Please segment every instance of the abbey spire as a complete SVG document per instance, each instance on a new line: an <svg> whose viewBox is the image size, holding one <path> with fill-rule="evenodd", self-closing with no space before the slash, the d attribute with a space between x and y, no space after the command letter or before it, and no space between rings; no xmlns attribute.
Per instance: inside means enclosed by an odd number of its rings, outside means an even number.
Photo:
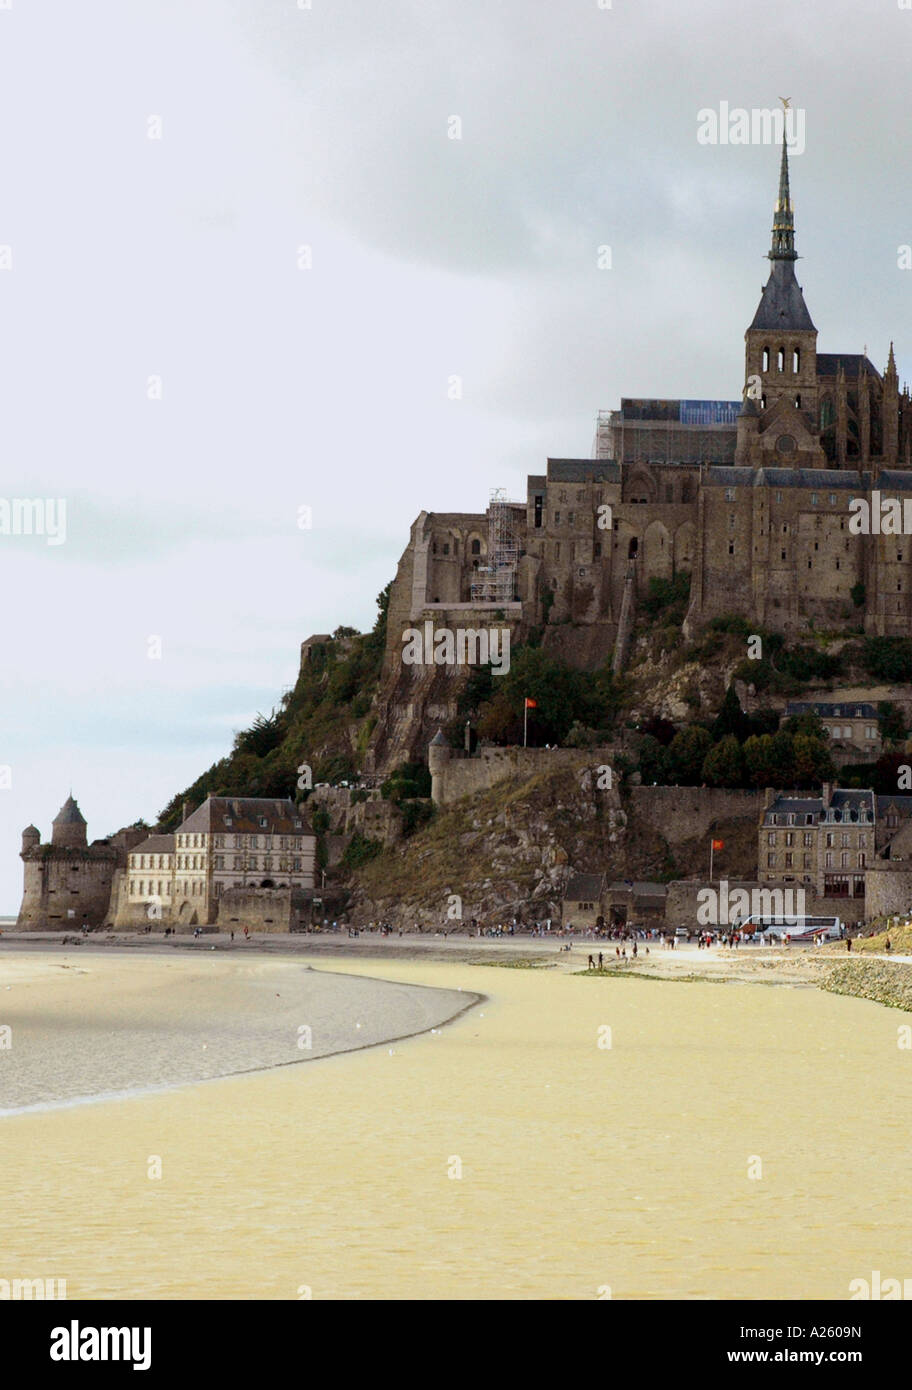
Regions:
<svg viewBox="0 0 912 1390"><path fill-rule="evenodd" d="M750 328L764 330L788 330L816 332L803 298L803 293L795 277L794 265L797 255L795 249L794 216L790 193L787 136L784 123L778 194L775 204L771 248L767 256L771 263L771 273Z"/></svg>
<svg viewBox="0 0 912 1390"><path fill-rule="evenodd" d="M745 335L745 404L739 418L735 463L759 466L823 467L826 459L820 443L819 396L816 343L817 333L795 275L795 230L790 188L787 133L784 124L777 197L775 201L771 245L767 254L771 271L752 322Z"/></svg>
<svg viewBox="0 0 912 1390"><path fill-rule="evenodd" d="M797 256L794 245L794 217L790 199L788 154L786 134L786 125L784 121L778 197L775 206L771 249L768 254L769 260L795 260Z"/></svg>

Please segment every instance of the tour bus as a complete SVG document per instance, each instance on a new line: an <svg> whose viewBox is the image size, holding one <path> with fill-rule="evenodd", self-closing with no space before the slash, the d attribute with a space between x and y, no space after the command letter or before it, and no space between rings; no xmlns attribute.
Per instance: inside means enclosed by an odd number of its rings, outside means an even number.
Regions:
<svg viewBox="0 0 912 1390"><path fill-rule="evenodd" d="M751 915L740 924L740 930L745 934L753 934L766 938L782 940L787 936L792 943L812 942L822 936L829 940L839 940L844 936L844 928L839 916L814 916L802 914L773 916Z"/></svg>

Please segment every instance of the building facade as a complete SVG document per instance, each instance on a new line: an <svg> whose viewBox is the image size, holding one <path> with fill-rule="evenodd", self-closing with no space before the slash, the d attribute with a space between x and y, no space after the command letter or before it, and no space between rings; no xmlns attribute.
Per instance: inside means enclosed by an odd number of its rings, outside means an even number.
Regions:
<svg viewBox="0 0 912 1390"><path fill-rule="evenodd" d="M133 925L143 917L179 927L214 925L218 919L219 898L229 890L281 889L302 890L314 888L316 838L302 812L291 800L271 798L208 798L170 835L152 835L132 850L117 925Z"/></svg>
<svg viewBox="0 0 912 1390"><path fill-rule="evenodd" d="M850 752L864 756L858 760L875 761L881 754L882 744L876 707L868 702L846 701L789 701L784 714L788 718L814 712L819 718L824 732L834 750L844 756Z"/></svg>
<svg viewBox="0 0 912 1390"><path fill-rule="evenodd" d="M820 898L863 898L865 893L865 873L874 856L876 845L876 798L873 791L835 789L825 782L821 795L770 791L759 829L758 846L758 880L762 883L774 882L812 888Z"/></svg>

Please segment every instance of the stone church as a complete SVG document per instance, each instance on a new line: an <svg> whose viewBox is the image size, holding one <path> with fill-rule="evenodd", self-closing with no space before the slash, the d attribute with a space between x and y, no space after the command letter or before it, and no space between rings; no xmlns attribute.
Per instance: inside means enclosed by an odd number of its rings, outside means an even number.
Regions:
<svg viewBox="0 0 912 1390"><path fill-rule="evenodd" d="M769 256L770 274L745 337L744 395L741 401L621 399L620 409L600 414L591 459L549 458L544 474L529 476L525 503L494 493L487 513L420 513L390 593L384 708L369 760L379 769L423 748L436 727L455 713L453 672L402 665L402 636L406 628L509 625L514 641L542 626L544 647L589 670L611 658L619 668L639 600L652 577L692 576L685 633L724 613L741 614L756 625L794 635L815 627L864 627L869 634L908 635L912 621L912 536L853 534L849 503L878 489L885 498L912 493L912 406L907 388L900 389L892 346L882 374L863 353L818 353L817 333L795 273L796 249L787 146L784 140Z"/></svg>

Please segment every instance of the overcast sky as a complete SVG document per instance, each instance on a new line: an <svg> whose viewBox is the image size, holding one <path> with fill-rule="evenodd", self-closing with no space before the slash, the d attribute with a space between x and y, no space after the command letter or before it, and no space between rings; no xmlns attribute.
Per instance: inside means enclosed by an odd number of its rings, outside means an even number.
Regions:
<svg viewBox="0 0 912 1390"><path fill-rule="evenodd" d="M0 390L4 498L66 498L67 542L0 535L5 654L0 677L0 763L12 766L12 788L0 790L0 912L15 913L21 893L20 829L33 820L44 835L71 787L96 837L159 811L295 680L300 640L343 623L368 628L419 510L483 510L495 485L520 498L547 456L590 456L596 412L632 395L738 398L742 387L743 337L764 283L779 152L769 145L698 144L700 109L773 107L783 95L806 114L806 150L791 161L800 277L823 351L868 351L881 369L894 336L901 379L912 377L911 272L898 269L898 246L912 243L909 90L912 14L893 0L768 0L763 6L599 0L313 0L309 10L292 0L15 0L0 8L0 248ZM612 270L598 269L598 247L611 246ZM449 377L462 378L462 400L448 399ZM299 507L312 507L312 530L298 528ZM161 660L148 658L151 636L161 638Z"/></svg>

